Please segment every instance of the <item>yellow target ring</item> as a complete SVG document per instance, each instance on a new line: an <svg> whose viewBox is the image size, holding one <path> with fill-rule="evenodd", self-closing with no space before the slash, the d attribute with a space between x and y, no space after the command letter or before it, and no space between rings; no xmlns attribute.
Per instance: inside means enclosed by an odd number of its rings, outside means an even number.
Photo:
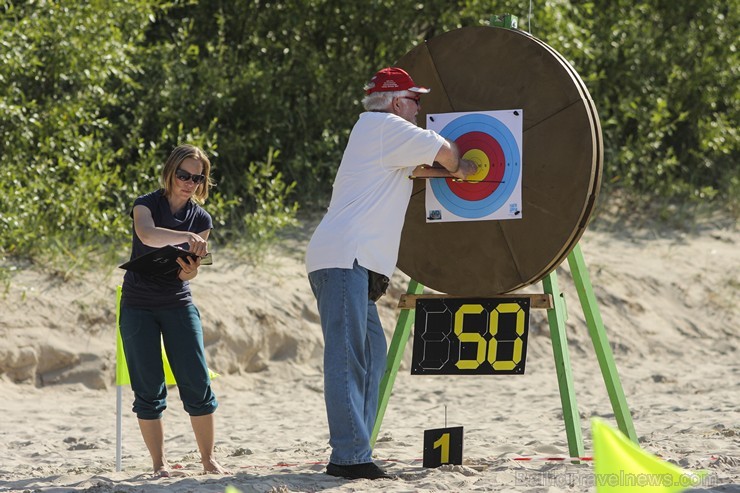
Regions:
<svg viewBox="0 0 740 493"><path fill-rule="evenodd" d="M478 168L477 172L467 177L466 180L473 181L481 181L485 179L490 170L490 162L486 153L479 149L469 149L461 158L472 161L476 164Z"/></svg>

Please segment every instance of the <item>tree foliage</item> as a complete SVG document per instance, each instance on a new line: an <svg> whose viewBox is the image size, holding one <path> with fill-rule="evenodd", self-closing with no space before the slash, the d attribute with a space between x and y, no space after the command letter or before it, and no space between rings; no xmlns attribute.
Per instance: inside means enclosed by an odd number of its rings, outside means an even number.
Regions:
<svg viewBox="0 0 740 493"><path fill-rule="evenodd" d="M720 2L701 0L639 2L623 0L551 0L534 2L531 22L526 18L529 2L354 0L176 0L166 3L150 0L4 2L0 13L0 252L29 255L52 246L127 242L131 226L128 210L135 197L157 186L160 166L173 146L186 141L202 146L212 155L217 186L208 205L222 239L242 233L267 239L295 218L296 201L309 208L325 202L350 129L360 110L361 87L376 69L390 65L423 40L461 26L488 24L491 14L510 12L520 16L520 28L527 29L565 56L580 73L596 102L605 136L605 181L610 187L653 198L725 201L737 205L740 186L738 163L738 0Z"/></svg>
<svg viewBox="0 0 740 493"><path fill-rule="evenodd" d="M637 3L620 0L585 3L580 7L584 15L592 16L598 10L590 32L602 33L609 43L594 43L592 61L582 64L582 70L595 75L590 86L601 113L606 145L606 177L613 183L646 194L681 198L712 198L715 194L739 193L738 136L740 61L737 52L740 31L737 2L711 2L692 0L679 2L665 1Z"/></svg>

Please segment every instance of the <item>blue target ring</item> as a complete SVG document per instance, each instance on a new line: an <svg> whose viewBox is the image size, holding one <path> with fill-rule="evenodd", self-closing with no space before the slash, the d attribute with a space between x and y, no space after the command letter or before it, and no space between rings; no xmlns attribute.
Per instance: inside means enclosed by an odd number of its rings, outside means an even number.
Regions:
<svg viewBox="0 0 740 493"><path fill-rule="evenodd" d="M460 217L475 219L489 215L501 208L510 197L514 190L521 172L521 164L519 160L520 152L515 138L507 126L497 119L488 115L478 114L468 114L460 117L447 124L439 134L453 142L463 135L470 132L481 132L490 136L498 142L503 152L506 163L501 185L488 196L480 200L470 201L456 195L450 188L446 179L436 179L430 180L433 193L439 202L452 213Z"/></svg>

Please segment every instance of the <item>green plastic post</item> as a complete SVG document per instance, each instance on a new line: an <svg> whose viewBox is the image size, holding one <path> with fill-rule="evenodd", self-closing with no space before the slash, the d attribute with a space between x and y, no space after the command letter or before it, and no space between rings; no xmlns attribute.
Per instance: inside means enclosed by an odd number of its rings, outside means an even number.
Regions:
<svg viewBox="0 0 740 493"><path fill-rule="evenodd" d="M553 271L543 279L544 291L552 296L554 308L546 310L548 319L562 408L570 457L581 457L585 454L579 414L576 399L569 355L565 325L566 313L564 300L560 292L555 271Z"/></svg>
<svg viewBox="0 0 740 493"><path fill-rule="evenodd" d="M414 319L415 309L402 309L398 319L397 323L388 352L386 369L380 384L378 408L376 419L370 441L373 447L378 435L400 364L402 360L405 347L410 336L410 329ZM421 294L425 286L411 279L407 291L408 294Z"/></svg>
<svg viewBox="0 0 740 493"><path fill-rule="evenodd" d="M593 290L584 258L578 243L568 256L568 261L586 320L590 336L594 346L597 357L619 429L634 442L638 442L631 415L627 405L626 399L616 367L612 351L609 344Z"/></svg>

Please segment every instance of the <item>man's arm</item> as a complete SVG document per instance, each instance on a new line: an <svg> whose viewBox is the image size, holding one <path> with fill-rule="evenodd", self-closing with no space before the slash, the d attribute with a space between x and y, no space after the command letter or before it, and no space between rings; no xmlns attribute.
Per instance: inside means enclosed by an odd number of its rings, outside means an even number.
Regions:
<svg viewBox="0 0 740 493"><path fill-rule="evenodd" d="M416 177L451 177L463 179L477 172L477 165L472 161L460 158L457 146L452 142L446 140L437 153L434 160L435 164L440 166L445 169L443 171L438 167L430 167L427 165L420 165L415 168L412 175Z"/></svg>

